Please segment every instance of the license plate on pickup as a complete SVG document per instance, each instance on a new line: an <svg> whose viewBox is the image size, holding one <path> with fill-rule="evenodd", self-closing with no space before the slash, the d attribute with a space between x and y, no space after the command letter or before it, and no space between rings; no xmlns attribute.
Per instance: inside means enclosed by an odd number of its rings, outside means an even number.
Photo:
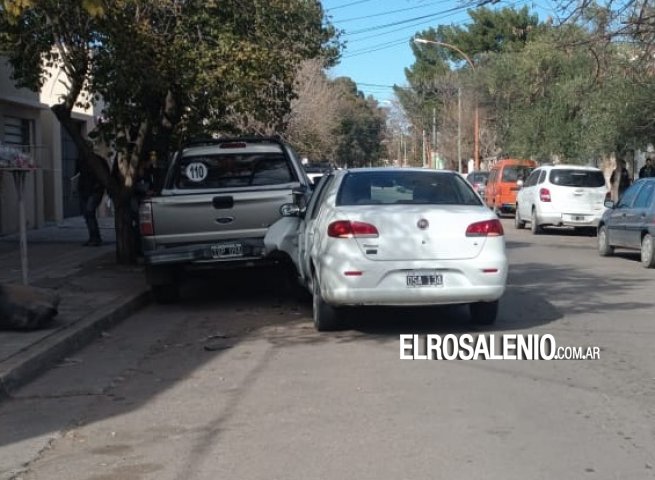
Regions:
<svg viewBox="0 0 655 480"><path fill-rule="evenodd" d="M407 274L406 281L407 288L426 287L443 287L443 275L434 271L412 271Z"/></svg>
<svg viewBox="0 0 655 480"><path fill-rule="evenodd" d="M242 245L238 243L226 243L224 244L216 244L211 246L211 255L213 259L219 259L240 257L243 256L243 252Z"/></svg>

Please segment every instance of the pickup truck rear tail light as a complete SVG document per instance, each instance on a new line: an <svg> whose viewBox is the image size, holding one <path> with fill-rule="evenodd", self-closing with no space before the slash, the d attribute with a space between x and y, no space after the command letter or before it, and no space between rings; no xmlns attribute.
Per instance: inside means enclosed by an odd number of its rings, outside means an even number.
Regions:
<svg viewBox="0 0 655 480"><path fill-rule="evenodd" d="M541 188L539 192L541 202L551 202L551 196L550 191L546 188Z"/></svg>
<svg viewBox="0 0 655 480"><path fill-rule="evenodd" d="M150 236L154 235L154 229L152 211L152 206L150 202L142 202L139 207L139 222L140 232L142 236Z"/></svg>
<svg viewBox="0 0 655 480"><path fill-rule="evenodd" d="M492 219L471 224L467 227L466 234L467 237L479 237L496 236L500 236L504 235L504 231L500 220L496 219Z"/></svg>
<svg viewBox="0 0 655 480"><path fill-rule="evenodd" d="M328 227L328 236L335 238L375 238L379 235L376 227L371 224L363 222L339 220L331 223Z"/></svg>

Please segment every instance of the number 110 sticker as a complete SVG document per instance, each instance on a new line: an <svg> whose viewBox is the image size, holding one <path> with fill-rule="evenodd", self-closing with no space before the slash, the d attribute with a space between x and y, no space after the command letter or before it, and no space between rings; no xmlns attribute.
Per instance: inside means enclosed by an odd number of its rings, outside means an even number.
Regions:
<svg viewBox="0 0 655 480"><path fill-rule="evenodd" d="M199 162L192 162L187 165L185 171L186 177L190 180L194 182L201 182L205 180L208 174L207 166L203 163Z"/></svg>

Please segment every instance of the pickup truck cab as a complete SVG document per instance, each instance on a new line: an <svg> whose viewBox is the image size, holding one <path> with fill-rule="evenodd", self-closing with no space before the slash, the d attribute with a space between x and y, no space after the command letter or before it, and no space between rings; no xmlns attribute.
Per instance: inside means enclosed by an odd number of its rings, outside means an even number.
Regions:
<svg viewBox="0 0 655 480"><path fill-rule="evenodd" d="M172 158L160 195L142 202L139 211L139 221L147 280L157 301L166 302L176 300L179 294L179 281L184 271L196 267L246 266L265 263L275 260L266 256L263 240L269 226L281 217L280 208L282 204L295 203L303 207L311 191L311 184L298 157L290 146L276 137L240 137L210 140L186 146Z"/></svg>

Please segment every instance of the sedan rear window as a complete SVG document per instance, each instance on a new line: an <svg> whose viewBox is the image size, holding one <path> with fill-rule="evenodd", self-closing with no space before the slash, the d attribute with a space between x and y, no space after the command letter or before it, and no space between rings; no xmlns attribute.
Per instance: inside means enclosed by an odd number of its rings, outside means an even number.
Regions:
<svg viewBox="0 0 655 480"><path fill-rule="evenodd" d="M404 171L400 170L373 172L351 172L344 177L337 199L337 205L409 204L464 205L481 205L480 200L471 187L466 181L456 174L443 172L415 171Z"/></svg>
<svg viewBox="0 0 655 480"><path fill-rule="evenodd" d="M285 157L282 153L227 154L182 157L175 172L174 186L181 189L200 189L275 185L293 182L295 178Z"/></svg>
<svg viewBox="0 0 655 480"><path fill-rule="evenodd" d="M549 180L553 185L573 187L603 187L606 185L604 176L601 171L591 170L565 169L553 169L550 173Z"/></svg>

